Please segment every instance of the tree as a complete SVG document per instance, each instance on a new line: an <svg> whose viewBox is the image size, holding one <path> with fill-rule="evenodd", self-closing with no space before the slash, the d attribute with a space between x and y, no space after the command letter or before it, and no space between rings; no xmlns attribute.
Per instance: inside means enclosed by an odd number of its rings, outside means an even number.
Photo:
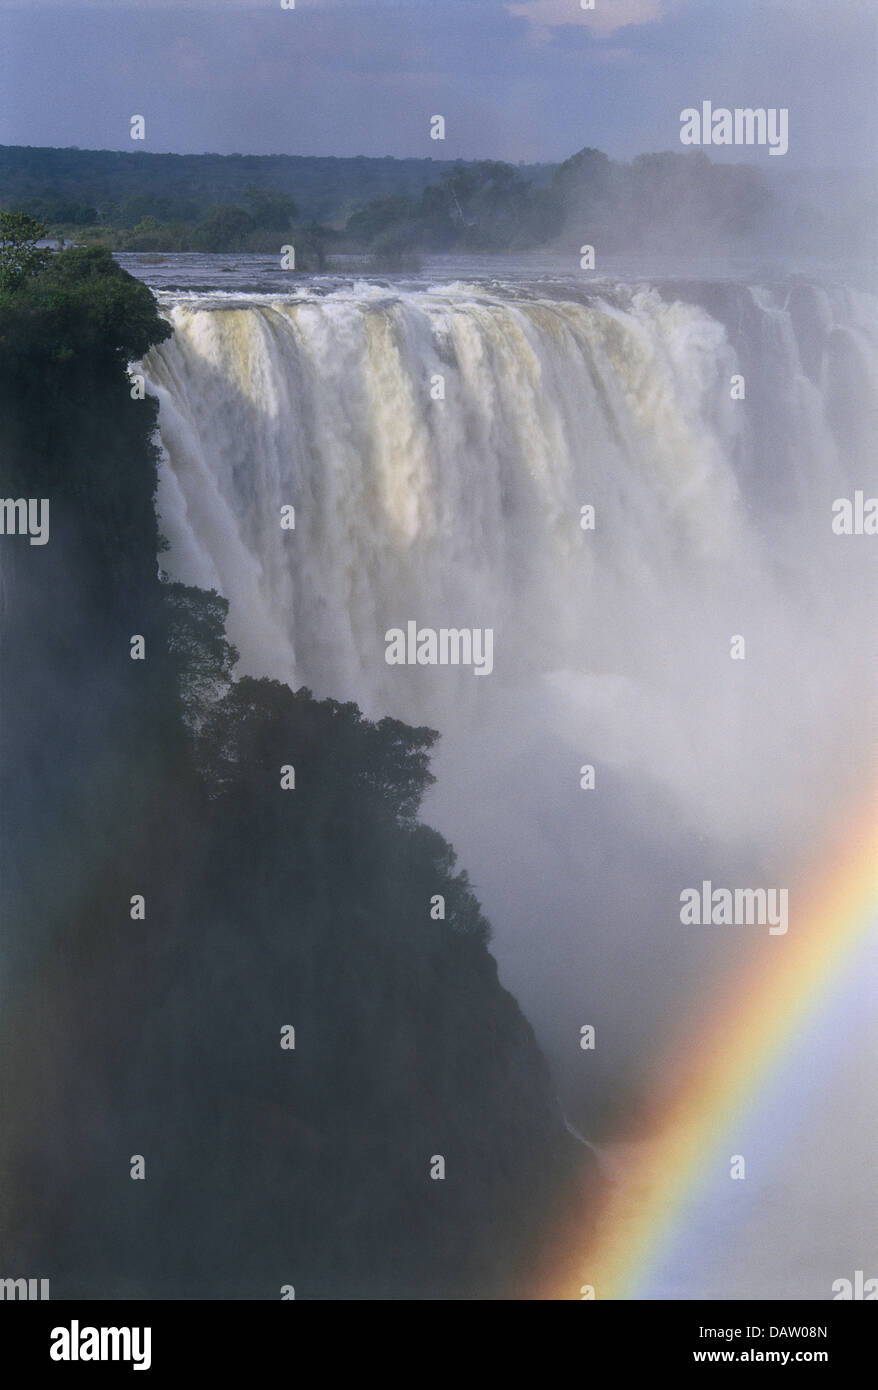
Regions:
<svg viewBox="0 0 878 1390"><path fill-rule="evenodd" d="M46 226L28 214L0 211L0 291L7 291L16 288L27 279L37 275L47 264L50 254L47 250L38 247L37 242L49 234Z"/></svg>
<svg viewBox="0 0 878 1390"><path fill-rule="evenodd" d="M0 286L6 293L0 297L0 368L11 379L37 370L42 379L51 362L64 364L65 379L71 381L70 363L79 362L91 372L95 358L113 363L113 373L119 381L129 362L140 360L152 345L170 337L173 329L158 315L155 299L147 286L121 268L107 249L99 247L75 247L38 262L25 262L29 268Z"/></svg>
<svg viewBox="0 0 878 1390"><path fill-rule="evenodd" d="M182 717L188 729L196 735L213 707L230 689L233 669L238 659L238 652L226 639L225 628L229 602L213 590L209 592L177 582L165 581L163 593L168 614L168 650L171 670L175 678Z"/></svg>
<svg viewBox="0 0 878 1390"><path fill-rule="evenodd" d="M231 204L215 206L209 215L195 228L194 239L198 248L207 251L225 252L242 250L247 234L254 228L249 215L243 208Z"/></svg>
<svg viewBox="0 0 878 1390"><path fill-rule="evenodd" d="M248 185L244 192L247 208L253 227L262 231L283 233L287 232L299 213L298 206L292 198L285 194Z"/></svg>
<svg viewBox="0 0 878 1390"><path fill-rule="evenodd" d="M351 215L347 222L346 233L353 239L369 244L380 234L402 223L410 223L417 215L417 205L408 197L401 195L391 195L370 201L367 205Z"/></svg>

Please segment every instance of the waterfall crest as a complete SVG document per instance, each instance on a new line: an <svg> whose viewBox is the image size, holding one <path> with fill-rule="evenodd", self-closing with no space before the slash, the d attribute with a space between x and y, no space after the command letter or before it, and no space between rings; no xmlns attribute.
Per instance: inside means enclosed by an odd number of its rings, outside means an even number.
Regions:
<svg viewBox="0 0 878 1390"><path fill-rule="evenodd" d="M843 809L861 802L875 744L875 643L866 638L876 596L870 537L833 534L832 501L878 487L867 444L878 378L875 304L868 296L795 282L770 288L723 283L577 287L459 283L406 289L362 282L288 295L163 295L176 334L151 352L143 368L159 401L163 463L158 501L170 575L224 593L243 668L442 732L426 814L458 846L495 928L501 972L526 1006L563 1077L581 1021L604 1023L602 1051L589 1076L616 1089L623 1058L642 1058L654 1030L667 1028L669 1001L697 987L710 952L739 950L736 940L679 933L679 889L698 882L793 884ZM476 681L471 668L386 664L385 632L413 620L423 627L493 629L494 673ZM597 1131L566 1091L568 1112L587 1134ZM580 767L595 767L596 791L580 790ZM295 530L280 527L282 506L295 506ZM747 660L732 660L730 642L743 636ZM594 530L581 529L582 507L594 507ZM626 965L632 949L642 958L636 980ZM744 377L744 399L734 399L734 377Z"/></svg>

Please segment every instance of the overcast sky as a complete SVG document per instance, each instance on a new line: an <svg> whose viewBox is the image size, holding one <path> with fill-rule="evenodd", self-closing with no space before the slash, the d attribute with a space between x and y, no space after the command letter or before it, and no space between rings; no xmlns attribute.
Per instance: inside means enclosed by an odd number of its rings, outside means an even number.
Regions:
<svg viewBox="0 0 878 1390"><path fill-rule="evenodd" d="M301 0L287 11L275 0L0 0L0 143L166 151L421 156L557 161L588 144L621 159L660 149L679 149L680 111L690 105L789 107L790 147L784 167L868 167L876 160L876 0L595 0L594 12L582 11L579 0ZM143 143L130 140L130 116L144 115L148 134ZM446 118L446 141L429 139L429 118L438 113ZM769 161L768 152L735 150L733 156Z"/></svg>

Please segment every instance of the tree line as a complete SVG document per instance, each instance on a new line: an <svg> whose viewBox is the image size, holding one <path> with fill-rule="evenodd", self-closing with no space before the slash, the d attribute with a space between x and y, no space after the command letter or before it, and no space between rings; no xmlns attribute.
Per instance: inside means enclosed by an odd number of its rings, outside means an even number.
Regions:
<svg viewBox="0 0 878 1390"><path fill-rule="evenodd" d="M289 157L114 155L110 152L33 151L29 160L8 148L0 150L0 175L7 163L5 202L39 220L53 234L129 252L277 252L286 242L296 245L298 269L322 270L341 254L369 257L376 266L414 267L422 255L453 251L507 253L591 242L610 252L681 251L695 244L722 251L768 246L781 210L764 171L750 164L714 164L700 151L644 155L624 164L586 147L559 165L521 167L498 161L313 160ZM187 185L175 161L193 171Z"/></svg>

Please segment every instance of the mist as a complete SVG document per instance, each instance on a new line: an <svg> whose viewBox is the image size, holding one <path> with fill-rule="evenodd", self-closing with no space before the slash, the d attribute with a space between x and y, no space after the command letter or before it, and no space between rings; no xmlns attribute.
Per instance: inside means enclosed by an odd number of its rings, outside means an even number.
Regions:
<svg viewBox="0 0 878 1390"><path fill-rule="evenodd" d="M703 1004L763 942L767 926L682 926L679 894L692 885L787 887L793 932L811 872L845 809L864 800L869 760L851 755L851 730L869 730L872 656L849 594L875 598L862 538L833 533L833 500L876 485L865 432L874 404L876 346L869 295L792 280L771 285L673 283L666 286L429 283L402 288L359 283L294 296L164 300L176 334L145 362L166 453L158 502L170 574L226 594L242 667L441 731L425 816L456 845L491 922L501 975L536 1026L568 1115L590 1139L644 1132L654 1091L667 1086L667 1057ZM407 623L494 630L494 673L481 681L468 669L386 665L384 633ZM296 531L280 530L276 507L295 503ZM593 1055L578 1046L584 1024L597 1029ZM429 396L437 372L444 378L445 400ZM594 530L581 528L585 505L594 506ZM584 766L594 767L594 789L580 787ZM745 399L733 399L733 380L744 376Z"/></svg>

